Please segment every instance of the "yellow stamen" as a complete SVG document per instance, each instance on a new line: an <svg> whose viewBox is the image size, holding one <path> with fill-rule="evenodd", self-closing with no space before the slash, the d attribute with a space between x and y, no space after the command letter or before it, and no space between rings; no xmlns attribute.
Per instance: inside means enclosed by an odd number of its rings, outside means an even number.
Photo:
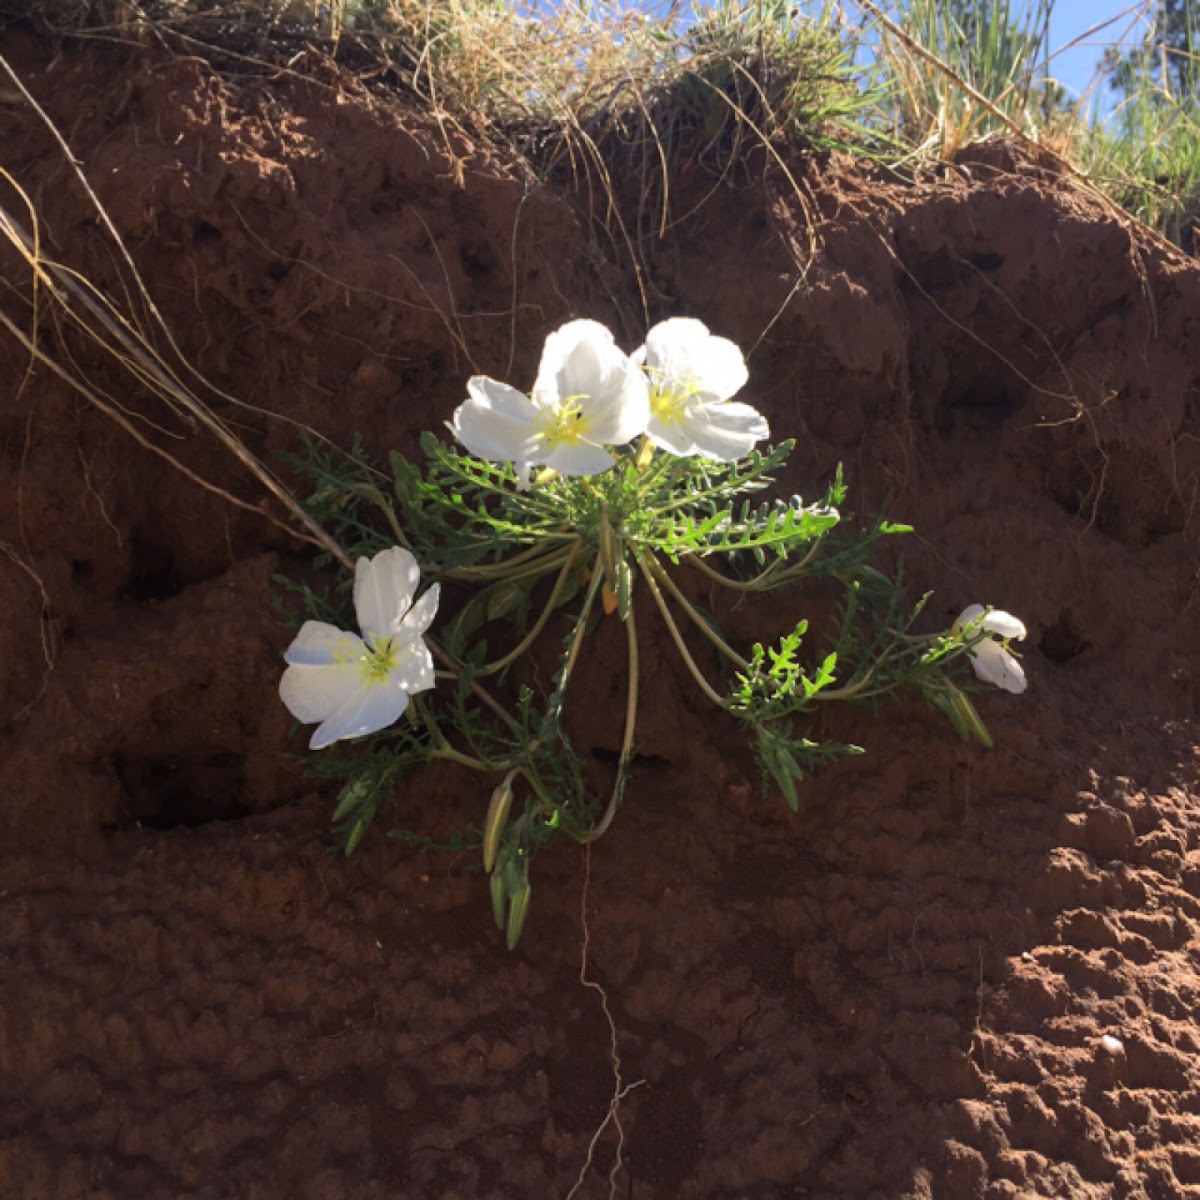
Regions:
<svg viewBox="0 0 1200 1200"><path fill-rule="evenodd" d="M553 449L563 444L572 445L578 444L586 432L588 427L581 402L584 396L572 396L564 399L556 406L545 408L539 416L537 423L538 430L548 448Z"/></svg>
<svg viewBox="0 0 1200 1200"><path fill-rule="evenodd" d="M375 645L368 645L367 653L361 656L359 663L365 683L369 686L384 682L397 664L399 653L393 639L388 638Z"/></svg>
<svg viewBox="0 0 1200 1200"><path fill-rule="evenodd" d="M692 377L685 380L673 380L663 379L652 383L650 391L650 403L653 414L664 423L679 423L686 417L690 402L701 390L698 379Z"/></svg>

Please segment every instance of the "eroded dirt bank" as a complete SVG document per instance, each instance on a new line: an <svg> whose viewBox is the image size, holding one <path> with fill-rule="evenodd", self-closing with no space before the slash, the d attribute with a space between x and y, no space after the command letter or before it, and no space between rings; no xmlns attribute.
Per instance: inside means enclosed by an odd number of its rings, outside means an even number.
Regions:
<svg viewBox="0 0 1200 1200"><path fill-rule="evenodd" d="M694 314L750 351L752 399L799 445L783 488L813 494L844 461L858 512L889 511L918 528L904 550L915 592L934 587L933 623L980 599L1021 614L1029 627L1027 696L980 698L997 749L968 748L919 705L836 718L869 752L808 785L797 817L759 790L746 757L669 669L647 671L648 753L621 818L591 859L590 953L620 1031L625 1141L617 1194L635 1197L1200 1197L1200 772L1197 761L1200 268L1142 242L1047 171L986 146L946 177L915 187L794 153L806 203L760 164L717 182L698 165L672 179L673 227L637 221L637 179L617 179L652 318ZM613 1090L598 994L579 984L581 852L560 849L538 861L533 917L518 951L507 955L490 928L485 885L464 860L410 852L377 832L349 862L326 854L329 799L304 783L275 691L283 632L266 597L272 571L303 569L304 549L263 519L195 486L41 369L6 334L0 345L2 662L0 757L0 1195L19 1197L541 1197L568 1193ZM584 187L538 187L456 135L327 80L224 78L201 60L43 43L9 29L0 48L69 141L189 360L228 394L349 443L408 451L451 413L472 370L527 382L546 331L572 315L606 320L631 349L646 327L626 244L583 216ZM120 297L114 250L50 136L19 99L0 106L0 161L36 203L48 251ZM488 786L454 775L412 779L393 820L436 837L480 817ZM198 434L171 441L147 431L194 470L255 504L261 498L229 458ZM114 399L160 424L169 420L91 348L44 328L45 343L78 356ZM228 404L221 409L260 455L293 446L293 426ZM607 1134L579 1196L607 1196L615 1140ZM583 750L612 748L616 725L598 702ZM614 682L599 662L586 683L598 698ZM23 271L6 251L4 277L29 294Z"/></svg>

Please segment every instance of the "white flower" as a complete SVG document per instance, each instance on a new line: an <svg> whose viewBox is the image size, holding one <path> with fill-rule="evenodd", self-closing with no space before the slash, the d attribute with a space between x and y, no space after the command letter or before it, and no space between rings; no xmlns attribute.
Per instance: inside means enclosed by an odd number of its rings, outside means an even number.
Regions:
<svg viewBox="0 0 1200 1200"><path fill-rule="evenodd" d="M521 469L536 463L567 476L589 476L609 469L615 460L605 446L622 445L644 432L650 415L647 384L640 370L618 349L609 330L595 321L577 319L547 336L534 389L529 396L506 384L482 375L468 380L469 399L457 408L450 429L471 454L490 461L512 461Z"/></svg>
<svg viewBox="0 0 1200 1200"><path fill-rule="evenodd" d="M952 627L951 635L985 633L989 635L976 642L968 652L976 675L980 679L1015 694L1025 692L1027 684L1025 674L1019 662L1008 649L1009 639L1024 640L1027 629L1019 619L1004 611L985 609L982 605L972 604L962 612Z"/></svg>
<svg viewBox="0 0 1200 1200"><path fill-rule="evenodd" d="M644 367L649 380L651 412L647 433L654 445L680 456L701 456L723 462L733 461L747 454L756 442L770 435L767 421L753 406L729 400L747 381L748 373L742 354L733 341L710 334L704 324L695 319L673 318L652 327L643 346L631 356L634 362Z"/></svg>
<svg viewBox="0 0 1200 1200"><path fill-rule="evenodd" d="M321 749L340 739L357 738L377 731L395 722L407 708L410 695L434 687L434 666L430 650L421 638L436 614L440 585L431 585L416 604L412 603L419 580L419 567L411 552L395 546L369 559L362 557L357 560L354 593L355 610L362 637L319 621L306 621L283 657L288 664L279 685L280 698L295 718L304 723L321 722L310 740L311 749Z"/></svg>

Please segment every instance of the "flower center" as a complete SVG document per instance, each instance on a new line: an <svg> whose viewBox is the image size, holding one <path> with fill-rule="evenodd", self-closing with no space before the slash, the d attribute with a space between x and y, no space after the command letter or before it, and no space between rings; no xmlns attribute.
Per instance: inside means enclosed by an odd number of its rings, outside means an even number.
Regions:
<svg viewBox="0 0 1200 1200"><path fill-rule="evenodd" d="M650 390L650 401L652 413L663 423L676 424L685 419L692 400L700 391L697 380L693 378L685 381L675 380L664 380L652 383Z"/></svg>
<svg viewBox="0 0 1200 1200"><path fill-rule="evenodd" d="M389 637L376 644L368 644L368 651L360 658L359 663L364 682L368 687L385 681L392 670L396 667L399 656L399 649L394 639Z"/></svg>
<svg viewBox="0 0 1200 1200"><path fill-rule="evenodd" d="M562 400L556 405L545 408L539 416L537 422L537 429L548 448L552 449L562 445L576 445L582 440L587 429L582 403L584 396L572 396Z"/></svg>

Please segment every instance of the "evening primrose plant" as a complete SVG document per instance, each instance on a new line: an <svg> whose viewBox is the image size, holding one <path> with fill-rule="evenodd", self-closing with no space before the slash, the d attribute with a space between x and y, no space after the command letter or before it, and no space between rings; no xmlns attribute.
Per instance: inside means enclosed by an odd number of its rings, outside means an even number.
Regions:
<svg viewBox="0 0 1200 1200"><path fill-rule="evenodd" d="M735 398L749 379L741 351L696 320L677 318L657 324L630 356L597 321L575 320L550 333L530 392L480 374L447 424L452 441L425 435L423 467L394 452L385 471L357 452L339 459L314 444L295 461L315 483L306 510L358 558L352 587L325 596L300 587L307 615L286 655L280 697L298 722L314 725L315 774L344 781L333 821L348 854L412 769L445 760L480 772L491 786L479 827L453 836L455 848L477 847L490 881L495 917L511 948L521 934L531 898L530 863L556 834L586 843L603 835L619 809L636 763L641 650L648 637L671 645L702 695L745 731L761 768L765 790L776 788L794 810L806 772L860 747L816 738L813 718L831 701L874 703L899 690L916 690L947 715L962 736L989 737L968 695L964 659L982 681L1019 693L1026 681L1009 643L1024 637L1024 625L1008 614L971 604L946 632L914 632L926 598L909 604L900 581L869 562L880 540L909 530L884 520L847 532L840 514L846 491L840 472L822 496L762 499L795 443L765 445L769 423L753 406ZM603 795L591 791L569 739L571 684L591 637L605 620L622 624L626 646L624 728L614 776ZM795 617L784 637L739 648L719 623L720 601L700 607L698 589L708 596L785 592ZM804 583L822 579L840 597L833 629L815 653L801 609ZM548 683L533 668L552 658Z"/></svg>

